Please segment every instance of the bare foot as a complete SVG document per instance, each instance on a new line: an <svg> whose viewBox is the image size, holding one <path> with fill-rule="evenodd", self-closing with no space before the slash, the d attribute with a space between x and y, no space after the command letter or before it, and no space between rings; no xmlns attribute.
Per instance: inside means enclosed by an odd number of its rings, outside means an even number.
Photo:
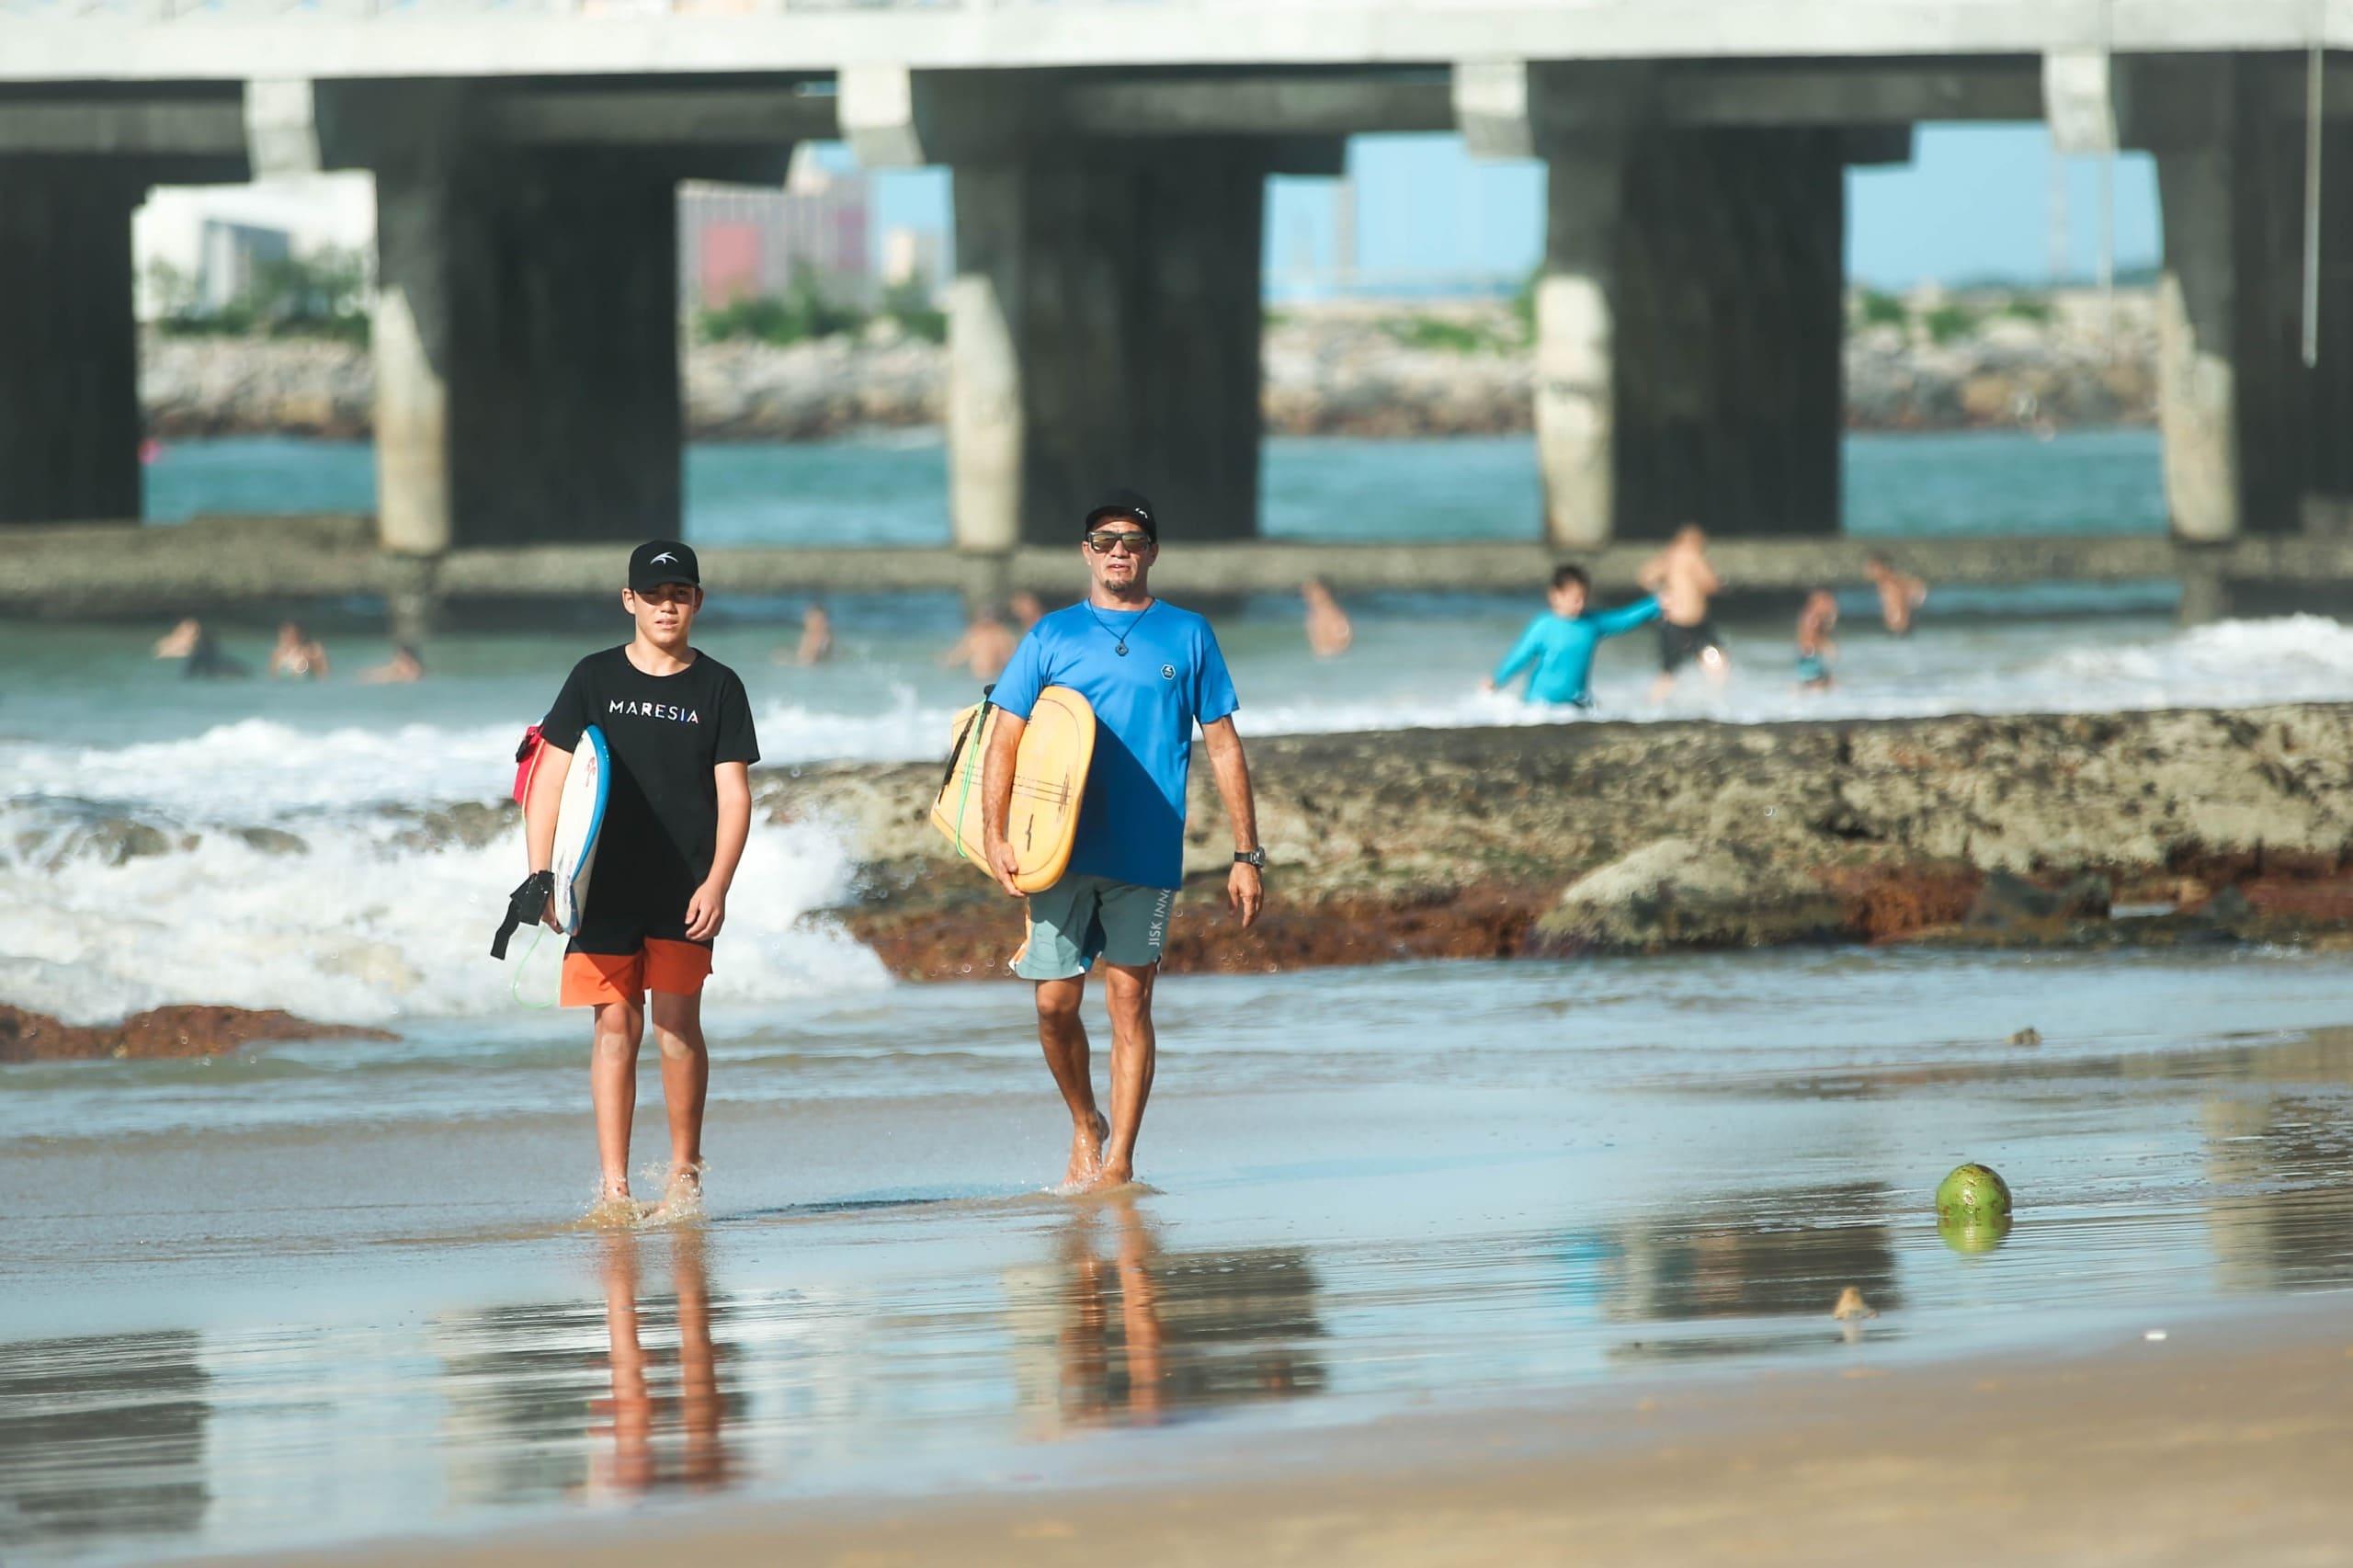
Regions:
<svg viewBox="0 0 2353 1568"><path fill-rule="evenodd" d="M1087 1125L1074 1128L1071 1153L1063 1185L1066 1190L1077 1190L1092 1183L1101 1165L1103 1146L1109 1134L1108 1119L1098 1110Z"/></svg>
<svg viewBox="0 0 2353 1568"><path fill-rule="evenodd" d="M640 1216L639 1207L631 1196L627 1181L607 1181L600 1184L597 1196L582 1218L584 1222L592 1228L604 1229L633 1225Z"/></svg>
<svg viewBox="0 0 2353 1568"><path fill-rule="evenodd" d="M1120 1159L1116 1161L1106 1160L1100 1164L1091 1177L1079 1185L1078 1190L1093 1193L1106 1192L1132 1185L1135 1179L1131 1160Z"/></svg>
<svg viewBox="0 0 2353 1568"><path fill-rule="evenodd" d="M666 1179L663 1199L654 1212L653 1217L666 1220L700 1213L703 1197L701 1179L702 1166L697 1165L673 1167Z"/></svg>

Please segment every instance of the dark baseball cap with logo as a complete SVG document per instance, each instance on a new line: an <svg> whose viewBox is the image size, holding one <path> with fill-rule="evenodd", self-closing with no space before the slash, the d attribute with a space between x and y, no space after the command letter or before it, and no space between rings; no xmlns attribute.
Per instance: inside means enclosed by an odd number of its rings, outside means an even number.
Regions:
<svg viewBox="0 0 2353 1568"><path fill-rule="evenodd" d="M699 562L694 551L683 542L655 539L637 547L631 556L627 586L633 592L642 594L666 585L681 585L699 587Z"/></svg>
<svg viewBox="0 0 2353 1568"><path fill-rule="evenodd" d="M1142 528L1154 543L1157 542L1157 522L1150 503L1140 494L1132 490L1121 489L1113 491L1103 496L1086 514L1083 531L1093 531L1102 520L1116 517L1131 518Z"/></svg>

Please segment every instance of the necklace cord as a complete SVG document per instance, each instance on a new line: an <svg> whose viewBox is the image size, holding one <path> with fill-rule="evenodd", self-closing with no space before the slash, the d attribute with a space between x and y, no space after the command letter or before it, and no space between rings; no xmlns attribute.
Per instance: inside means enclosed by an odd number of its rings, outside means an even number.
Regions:
<svg viewBox="0 0 2353 1568"><path fill-rule="evenodd" d="M1121 657L1128 653L1127 639L1160 602L1155 598L1141 611L1136 613L1135 619L1131 622L1126 634L1114 631L1108 623L1103 620L1100 613L1089 600L1086 605L1091 616L1107 634L1111 636L1115 642L1115 653Z"/></svg>

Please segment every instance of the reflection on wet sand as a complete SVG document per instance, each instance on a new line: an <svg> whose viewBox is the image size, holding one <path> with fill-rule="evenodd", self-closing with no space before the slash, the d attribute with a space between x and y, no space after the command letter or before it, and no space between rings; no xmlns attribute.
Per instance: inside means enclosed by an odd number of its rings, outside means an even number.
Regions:
<svg viewBox="0 0 2353 1568"><path fill-rule="evenodd" d="M710 1298L704 1239L699 1230L685 1229L670 1235L671 1278L677 1331L676 1393L664 1399L653 1388L659 1362L649 1360L641 1332L639 1301L642 1237L627 1233L605 1237L603 1265L611 1384L610 1398L591 1403L591 1414L607 1418L610 1447L591 1465L590 1493L642 1493L676 1484L704 1491L725 1485L733 1472L726 1439L727 1404L721 1392L710 1326ZM679 1436L675 1446L663 1440L670 1429Z"/></svg>
<svg viewBox="0 0 2353 1568"><path fill-rule="evenodd" d="M200 1526L210 1499L203 1473L210 1379L199 1362L200 1337L187 1331L0 1344L0 1547L42 1540L152 1538L188 1534Z"/></svg>
<svg viewBox="0 0 2353 1568"><path fill-rule="evenodd" d="M1059 1260L1007 1276L1008 1314L1015 1331L1017 1396L1028 1433L1041 1437L1105 1426L1150 1426L1216 1405L1319 1392L1328 1375L1316 1346L1325 1334L1316 1306L1318 1280L1303 1251L1281 1247L1165 1252L1131 1194L1077 1204L1061 1237Z"/></svg>
<svg viewBox="0 0 2353 1568"><path fill-rule="evenodd" d="M673 1487L723 1487L735 1472L727 1435L739 1399L713 1335L714 1312L704 1235L695 1228L652 1234L619 1233L598 1238L602 1303L551 1303L496 1309L444 1320L435 1327L444 1350L441 1383L448 1404L449 1490L453 1498L503 1504L563 1494L628 1495ZM666 1291L647 1295L646 1274L666 1256Z"/></svg>
<svg viewBox="0 0 2353 1568"><path fill-rule="evenodd" d="M1709 1320L1812 1319L1801 1333L1777 1332L1709 1335L1666 1332L1615 1346L1614 1358L1638 1359L1752 1352L1779 1344L1856 1335L1829 1324L1830 1309L1848 1286L1881 1312L1902 1305L1903 1295L1889 1215L1895 1200L1884 1185L1861 1183L1792 1189L1773 1194L1766 1204L1740 1210L1737 1223L1722 1208L1664 1215L1597 1236L1570 1237L1570 1254L1600 1256L1603 1311L1612 1321L1668 1325Z"/></svg>
<svg viewBox="0 0 2353 1568"><path fill-rule="evenodd" d="M2200 1104L2200 1124L2206 1137L2207 1223L2221 1288L2252 1291L2336 1288L2353 1281L2353 1029L2329 1029L2245 1051L2228 1075L2238 1083L2208 1094Z"/></svg>

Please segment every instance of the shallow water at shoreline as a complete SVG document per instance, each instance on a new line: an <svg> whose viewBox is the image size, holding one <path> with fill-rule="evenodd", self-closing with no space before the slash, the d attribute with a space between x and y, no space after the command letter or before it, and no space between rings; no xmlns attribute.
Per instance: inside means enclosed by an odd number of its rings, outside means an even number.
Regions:
<svg viewBox="0 0 2353 1568"><path fill-rule="evenodd" d="M1594 1381L1791 1364L1836 1368L2138 1334L2250 1297L2353 1285L2353 1194L2346 1162L2353 1051L2336 960L2285 955L2006 958L1849 951L1172 980L1162 989L1165 1051L1142 1167L1154 1189L1117 1203L1045 1197L1063 1131L1015 986L898 987L871 1003L715 1020L711 1204L701 1226L611 1235L576 1228L588 1157L576 1020L415 1028L400 1045L277 1046L212 1065L0 1069L0 1188L14 1213L0 1316L0 1556L118 1561L559 1517L666 1495L817 1496L1078 1482L1204 1462L1223 1435L1347 1426L1411 1410L1571 1397ZM1938 1234L1928 1191L1961 1158L1992 1162L2019 1193L2018 1226L1992 1251L1958 1252ZM1842 1325L1828 1309L1851 1283L1881 1315ZM652 1073L641 1101L640 1155L661 1148ZM2031 1021L2042 1048L2003 1043Z"/></svg>

